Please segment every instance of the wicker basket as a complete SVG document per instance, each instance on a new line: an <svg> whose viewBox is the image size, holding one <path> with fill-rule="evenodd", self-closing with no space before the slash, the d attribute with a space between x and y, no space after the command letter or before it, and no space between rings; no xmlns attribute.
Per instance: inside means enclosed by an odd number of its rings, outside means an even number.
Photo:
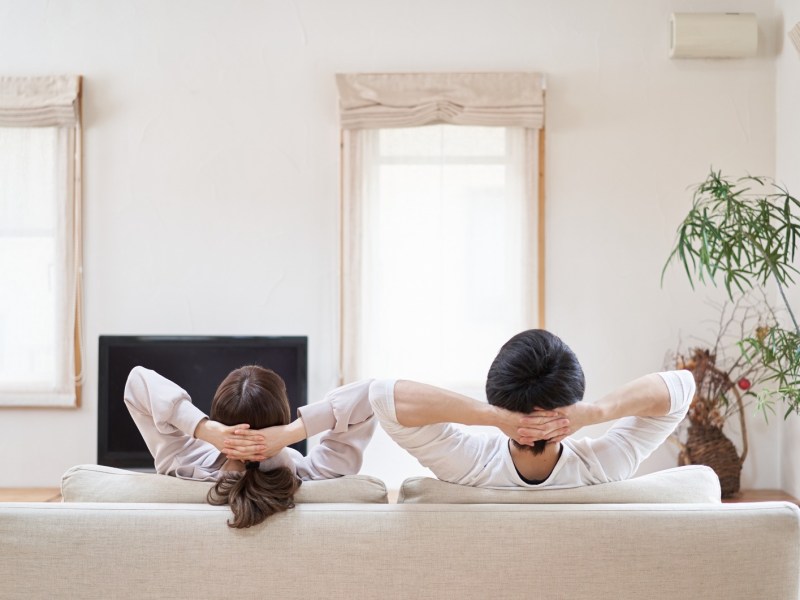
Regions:
<svg viewBox="0 0 800 600"><path fill-rule="evenodd" d="M679 355L676 367L692 371L696 384L696 392L686 418L689 424L685 443L681 442L677 435L673 438L680 447L679 465L700 464L710 466L716 473L720 481L722 498L730 498L739 492L741 470L748 453L748 441L743 398L730 373L716 366L716 354L708 349L694 348L688 358ZM741 455L733 443L722 431L729 417L738 416L742 447Z"/></svg>
<svg viewBox="0 0 800 600"><path fill-rule="evenodd" d="M693 424L688 428L687 440L683 446L678 459L680 465L701 464L711 467L716 473L720 481L722 497L727 498L731 497L738 493L740 488L740 477L744 456L740 457L732 441L717 427L709 427Z"/></svg>

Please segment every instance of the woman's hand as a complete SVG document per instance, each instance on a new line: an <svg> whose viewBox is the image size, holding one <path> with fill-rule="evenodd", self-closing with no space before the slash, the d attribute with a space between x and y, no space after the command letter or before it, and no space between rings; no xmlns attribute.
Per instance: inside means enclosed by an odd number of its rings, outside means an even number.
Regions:
<svg viewBox="0 0 800 600"><path fill-rule="evenodd" d="M249 424L242 424L231 426L227 426L215 421L209 419L204 419L197 426L194 433L194 437L209 443L222 452L227 454L226 443L237 438L235 434L247 432L247 449L250 455L256 456L258 452L263 451L265 447L260 434L256 431L249 431ZM256 460L256 458L248 459L249 460Z"/></svg>
<svg viewBox="0 0 800 600"><path fill-rule="evenodd" d="M288 425L274 426L258 430L236 429L231 436L226 439L222 451L231 459L252 461L256 460L261 461L276 455L284 448L306 438L305 428L301 419L298 419Z"/></svg>

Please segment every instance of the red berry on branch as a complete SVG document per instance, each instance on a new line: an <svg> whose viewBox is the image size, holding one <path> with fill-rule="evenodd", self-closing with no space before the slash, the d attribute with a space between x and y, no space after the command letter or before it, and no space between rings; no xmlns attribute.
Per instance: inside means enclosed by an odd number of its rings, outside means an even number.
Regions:
<svg viewBox="0 0 800 600"><path fill-rule="evenodd" d="M740 389L747 391L751 386L751 382L746 378L740 378L737 383Z"/></svg>

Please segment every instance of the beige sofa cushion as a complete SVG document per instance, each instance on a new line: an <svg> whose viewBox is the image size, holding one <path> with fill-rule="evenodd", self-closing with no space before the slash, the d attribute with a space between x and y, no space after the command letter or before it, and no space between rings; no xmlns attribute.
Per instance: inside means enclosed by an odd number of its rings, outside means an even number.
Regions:
<svg viewBox="0 0 800 600"><path fill-rule="evenodd" d="M707 466L691 465L657 472L628 480L567 489L489 489L459 485L425 477L406 478L401 487L397 503L500 504L581 504L604 503L612 504L625 503L721 503L721 494L719 480L714 471Z"/></svg>
<svg viewBox="0 0 800 600"><path fill-rule="evenodd" d="M136 472L98 465L79 465L69 469L62 477L61 491L64 502L168 503L206 503L206 496L213 483L180 479L170 476ZM335 479L304 481L295 497L295 503L387 503L387 491L384 483L377 478L360 475L352 475Z"/></svg>

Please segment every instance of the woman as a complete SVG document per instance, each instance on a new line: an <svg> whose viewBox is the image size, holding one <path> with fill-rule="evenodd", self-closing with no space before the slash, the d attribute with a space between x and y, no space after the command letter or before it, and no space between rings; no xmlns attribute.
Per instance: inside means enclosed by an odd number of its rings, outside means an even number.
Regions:
<svg viewBox="0 0 800 600"><path fill-rule="evenodd" d="M357 473L361 466L363 451L372 436L376 423L369 401L369 379L332 390L321 402L298 408L299 417L292 423L284 382L276 373L258 366L245 366L231 372L218 387L212 402L210 419L192 403L188 394L180 387L152 370L136 366L130 373L125 387L124 400L154 459L157 473L187 479L217 482L208 494L208 502L215 505L229 504L234 516L229 526L243 529L260 523L273 514L293 507L293 497L302 480L326 479ZM305 456L286 446L325 431L319 444Z"/></svg>

